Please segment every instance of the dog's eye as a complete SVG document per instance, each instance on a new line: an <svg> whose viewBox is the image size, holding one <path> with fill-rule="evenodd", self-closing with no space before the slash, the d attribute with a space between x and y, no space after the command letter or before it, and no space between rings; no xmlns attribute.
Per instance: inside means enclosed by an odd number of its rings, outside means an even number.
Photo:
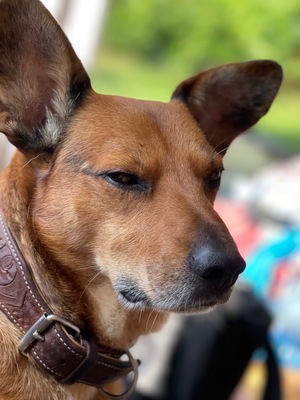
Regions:
<svg viewBox="0 0 300 400"><path fill-rule="evenodd" d="M211 174L208 179L208 183L211 185L218 184L220 182L223 170L223 169L216 171Z"/></svg>
<svg viewBox="0 0 300 400"><path fill-rule="evenodd" d="M147 189L147 187L145 183L141 178L136 175L129 173L121 171L117 171L113 172L109 172L104 175L104 178L110 183L120 188L130 190L139 190L141 191Z"/></svg>

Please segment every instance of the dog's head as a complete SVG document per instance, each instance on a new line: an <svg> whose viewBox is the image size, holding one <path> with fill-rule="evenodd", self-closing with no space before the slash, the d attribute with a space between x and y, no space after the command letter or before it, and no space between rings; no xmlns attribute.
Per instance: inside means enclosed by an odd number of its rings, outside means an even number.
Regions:
<svg viewBox="0 0 300 400"><path fill-rule="evenodd" d="M84 289L91 282L105 282L113 287L116 295L123 305L130 308L151 308L164 311L200 311L228 299L232 287L245 265L226 227L212 207L220 183L223 166L222 158L233 139L254 124L268 111L281 83L282 71L277 63L270 61L257 61L226 65L205 71L185 81L178 86L169 103L150 102L96 94L91 88L89 78L62 31L37 0L1 0L0 4L1 30L0 53L0 129L18 149L18 158L22 175L26 181L27 204L35 238L44 252L62 268L72 271Z"/></svg>

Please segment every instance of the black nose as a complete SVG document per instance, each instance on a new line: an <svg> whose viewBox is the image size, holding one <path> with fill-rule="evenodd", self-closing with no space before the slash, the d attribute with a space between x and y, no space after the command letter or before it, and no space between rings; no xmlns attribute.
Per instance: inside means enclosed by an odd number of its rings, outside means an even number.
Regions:
<svg viewBox="0 0 300 400"><path fill-rule="evenodd" d="M207 244L205 246L201 246L192 251L188 260L189 266L192 270L195 273L208 284L215 289L225 290L232 286L236 281L240 273L244 271L246 265L244 260L235 247L230 248L220 245L220 248Z"/></svg>

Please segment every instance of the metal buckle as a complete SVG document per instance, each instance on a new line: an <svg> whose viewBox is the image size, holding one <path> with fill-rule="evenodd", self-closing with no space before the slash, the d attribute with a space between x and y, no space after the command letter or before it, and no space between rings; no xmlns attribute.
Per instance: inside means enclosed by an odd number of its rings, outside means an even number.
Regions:
<svg viewBox="0 0 300 400"><path fill-rule="evenodd" d="M18 348L24 355L28 348L35 340L44 341L45 339L43 334L47 328L53 324L53 323L57 322L66 327L74 331L74 337L79 340L81 337L81 333L79 328L66 320L58 316L53 314L47 315L48 314L43 314L28 330L22 338L19 344Z"/></svg>

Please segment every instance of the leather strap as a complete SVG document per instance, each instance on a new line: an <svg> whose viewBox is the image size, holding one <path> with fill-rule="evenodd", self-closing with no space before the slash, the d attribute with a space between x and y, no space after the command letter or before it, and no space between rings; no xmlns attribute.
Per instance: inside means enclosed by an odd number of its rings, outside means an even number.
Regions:
<svg viewBox="0 0 300 400"><path fill-rule="evenodd" d="M132 362L120 360L121 355L129 352L112 349L89 340L82 339L78 328L62 318L55 316L42 297L35 285L29 270L0 212L0 308L3 312L19 329L23 335L19 348L24 354L30 353L40 368L62 383L70 383L79 382L100 388L104 385L118 379L133 370Z"/></svg>

